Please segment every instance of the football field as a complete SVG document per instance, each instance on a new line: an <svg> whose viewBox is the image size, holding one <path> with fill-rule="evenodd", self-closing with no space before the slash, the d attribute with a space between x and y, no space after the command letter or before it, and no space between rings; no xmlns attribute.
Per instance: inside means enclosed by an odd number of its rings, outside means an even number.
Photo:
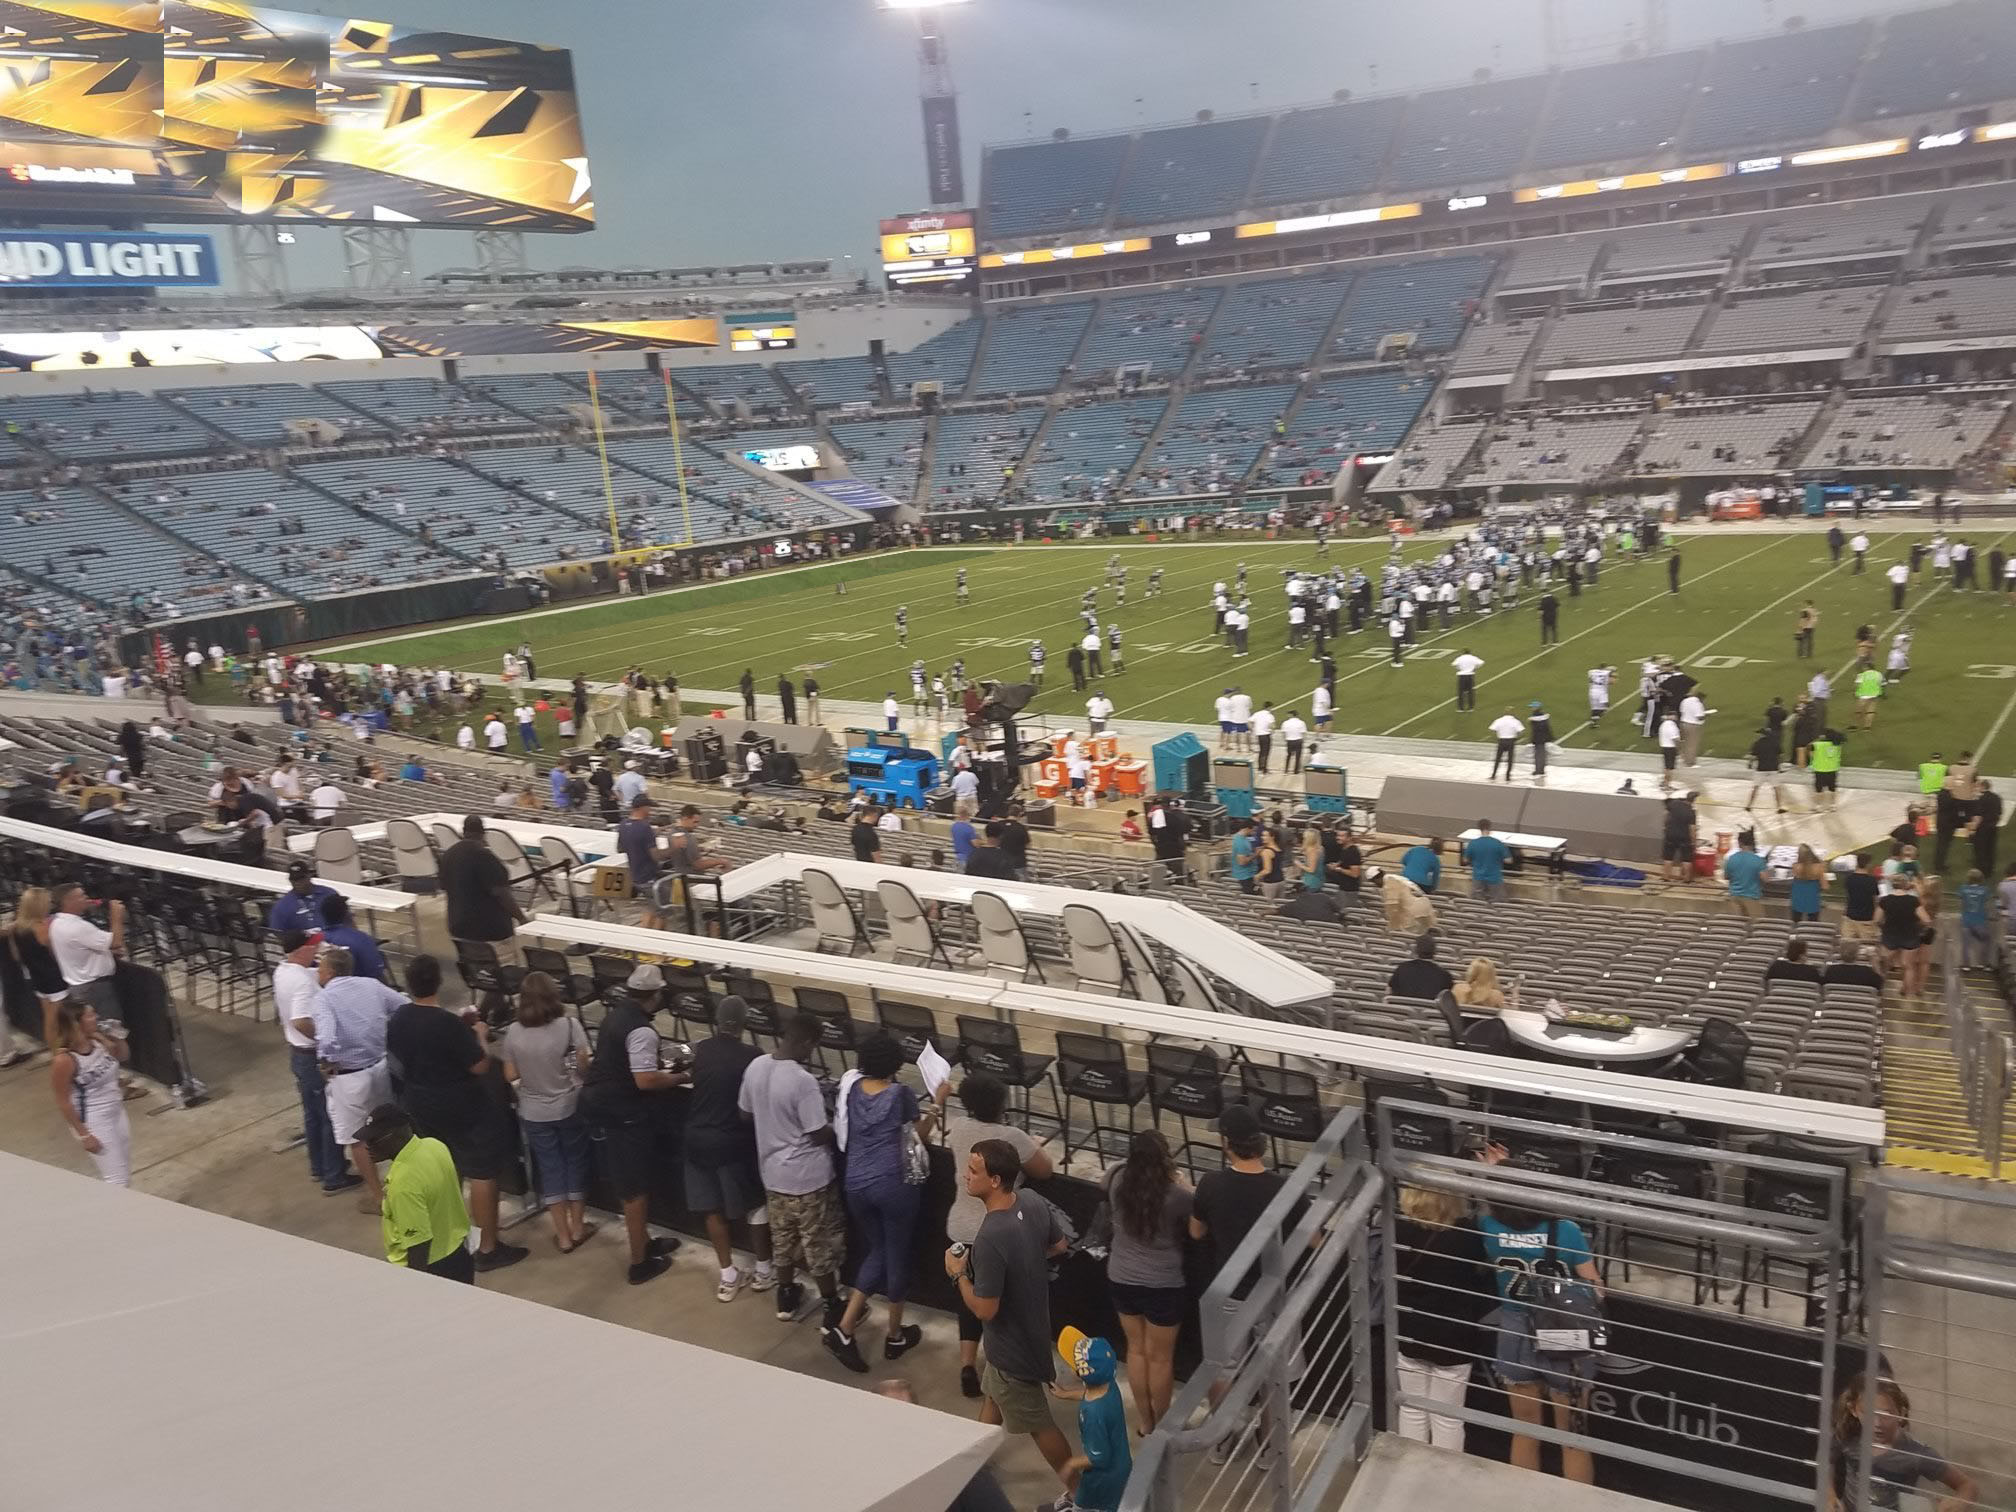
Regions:
<svg viewBox="0 0 2016 1512"><path fill-rule="evenodd" d="M1099 620L1123 627L1126 670L1102 680L1120 718L1209 723L1216 694L1235 685L1281 712L1307 705L1318 674L1306 648L1289 651L1281 568L1360 563L1375 575L1389 548L1384 539L1334 542L1326 560L1309 540L927 549L739 578L693 589L346 644L340 658L498 672L502 651L529 639L542 677L614 681L635 666L691 689L731 689L748 668L769 711L778 674L816 673L825 699L875 700L892 689L908 708L910 662L920 656L935 674L961 656L970 677L1025 681L1029 641L1041 638L1049 652L1048 678L1032 708L1064 719L1083 712L1085 694L1073 694L1064 654L1079 635L1079 596L1099 584ZM1429 622L1402 667L1391 666L1382 624L1335 640L1339 732L1430 739L1487 740L1486 725L1509 706L1524 718L1533 700L1543 701L1566 748L1651 749L1630 721L1640 660L1668 654L1698 676L1713 716L1703 747L1709 755L1743 757L1772 696L1792 705L1816 669L1834 680L1830 721L1847 732L1850 766L1913 767L1930 750L1981 752L1984 770L2007 770L2016 724L2016 599L1989 587L1961 593L1925 559L1897 613L1883 571L1923 535L1877 534L1865 573L1832 563L1820 528L1679 536L1680 592L1668 592L1666 556L1606 562L1597 585L1572 598L1562 586L1559 645L1540 645L1536 589L1515 610ZM1857 727L1850 686L1856 627L1877 631L1879 667L1894 632L1908 623L1915 636L1910 676L1887 689L1871 730ZM1239 660L1212 632L1211 585L1244 562L1254 606L1249 655ZM1483 659L1475 712L1457 712L1449 659L1467 649ZM1587 670L1615 665L1614 711L1598 725L1588 723ZM1815 658L1795 659L1794 616L1809 597L1821 613ZM2016 551L2016 526L1970 529L1985 583L1988 550ZM1104 584L1106 558L1116 550L1130 571L1124 608ZM909 645L898 645L893 615L908 607ZM955 603L957 568L967 569L972 601ZM1407 544L1408 556L1439 553L1434 539ZM1162 593L1146 596L1149 572L1164 569Z"/></svg>

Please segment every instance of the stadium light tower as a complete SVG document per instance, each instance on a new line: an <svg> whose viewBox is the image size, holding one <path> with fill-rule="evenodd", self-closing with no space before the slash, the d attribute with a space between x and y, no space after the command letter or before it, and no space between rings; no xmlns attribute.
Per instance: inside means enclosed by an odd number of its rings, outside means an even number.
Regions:
<svg viewBox="0 0 2016 1512"><path fill-rule="evenodd" d="M964 205L963 163L956 94L940 13L973 0L876 0L881 9L913 12L919 36L920 94L930 206L935 207Z"/></svg>

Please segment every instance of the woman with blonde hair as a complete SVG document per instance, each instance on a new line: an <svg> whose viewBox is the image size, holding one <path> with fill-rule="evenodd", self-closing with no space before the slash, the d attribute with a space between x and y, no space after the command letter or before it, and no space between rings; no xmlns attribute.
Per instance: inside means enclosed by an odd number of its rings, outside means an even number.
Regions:
<svg viewBox="0 0 2016 1512"><path fill-rule="evenodd" d="M1810 845L1800 845L1791 873L1790 901L1789 906L1793 923L1816 922L1820 919L1828 873L1826 865Z"/></svg>
<svg viewBox="0 0 2016 1512"><path fill-rule="evenodd" d="M1894 1380L1878 1378L1873 1395L1874 1421L1869 1426L1872 1451L1868 1506L1895 1509L1907 1492L1933 1502L1936 1512L1962 1512L1978 1503L1980 1489L1976 1480L1911 1433L1910 1402L1902 1387ZM1859 1477L1865 1398L1871 1397L1865 1375L1858 1374L1850 1379L1835 1402L1833 1417L1834 1460L1830 1506L1836 1512L1850 1504L1854 1483ZM1919 1489L1922 1482L1934 1482L1950 1494L1935 1497Z"/></svg>
<svg viewBox="0 0 2016 1512"><path fill-rule="evenodd" d="M1478 1324L1496 1302L1483 1240L1460 1196L1404 1184L1400 1189L1392 1261L1395 1266L1399 1327L1397 1371L1399 1391L1405 1395L1452 1408L1462 1404L1476 1359L1490 1359L1492 1345ZM1396 1428L1401 1437L1459 1451L1464 1448L1464 1425L1456 1416L1428 1405L1399 1405Z"/></svg>
<svg viewBox="0 0 2016 1512"><path fill-rule="evenodd" d="M1915 949L1905 963L1906 979L1913 984L1907 988L1907 995L1922 996L1928 981L1939 916L1943 902L1943 881L1938 874L1923 876L1919 885L1919 895L1926 926Z"/></svg>
<svg viewBox="0 0 2016 1512"><path fill-rule="evenodd" d="M1451 993L1458 1005L1466 1008L1487 1009L1501 1011L1510 1006L1509 1000L1501 988L1496 966L1490 959L1479 957L1471 960L1463 979L1454 984Z"/></svg>
<svg viewBox="0 0 2016 1512"><path fill-rule="evenodd" d="M56 1027L58 1008L68 995L68 986L51 948L49 922L52 910L52 895L46 888L32 887L22 891L7 931L8 947L42 1004L43 1042L53 1051L56 1045ZM11 1030L1 1048L0 1065L13 1062Z"/></svg>
<svg viewBox="0 0 2016 1512"><path fill-rule="evenodd" d="M130 1126L120 1082L120 1067L130 1054L123 1039L100 1031L96 1010L88 1003L66 999L58 1005L51 1043L51 1083L56 1105L106 1183L128 1186L131 1172Z"/></svg>

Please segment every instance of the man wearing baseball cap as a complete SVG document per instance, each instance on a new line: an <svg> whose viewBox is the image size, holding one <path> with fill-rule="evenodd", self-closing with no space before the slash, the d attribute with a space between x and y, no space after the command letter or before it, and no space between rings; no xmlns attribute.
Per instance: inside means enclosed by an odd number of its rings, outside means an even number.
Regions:
<svg viewBox="0 0 2016 1512"><path fill-rule="evenodd" d="M322 926L321 907L323 900L339 896L334 890L316 882L314 868L306 861L295 861L287 870L288 890L279 896L269 910L268 927L276 932L294 931L308 933L319 931Z"/></svg>
<svg viewBox="0 0 2016 1512"><path fill-rule="evenodd" d="M1059 1388L1055 1394L1064 1399L1077 1399L1082 1451L1068 1460L1061 1471L1069 1488L1065 1496L1046 1505L1042 1512L1115 1512L1132 1470L1132 1457L1125 1409L1115 1383L1117 1360L1111 1344L1103 1338L1090 1337L1074 1327L1065 1327L1059 1335L1056 1349L1081 1384L1075 1388Z"/></svg>

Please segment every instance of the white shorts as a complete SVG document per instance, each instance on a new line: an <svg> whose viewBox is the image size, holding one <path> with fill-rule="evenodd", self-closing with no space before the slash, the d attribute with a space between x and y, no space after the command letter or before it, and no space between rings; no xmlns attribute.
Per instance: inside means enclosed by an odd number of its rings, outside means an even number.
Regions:
<svg viewBox="0 0 2016 1512"><path fill-rule="evenodd" d="M388 1063L383 1059L365 1070L336 1075L327 1081L325 1087L326 1105L337 1144L346 1146L356 1142L357 1133L377 1107L392 1100Z"/></svg>

